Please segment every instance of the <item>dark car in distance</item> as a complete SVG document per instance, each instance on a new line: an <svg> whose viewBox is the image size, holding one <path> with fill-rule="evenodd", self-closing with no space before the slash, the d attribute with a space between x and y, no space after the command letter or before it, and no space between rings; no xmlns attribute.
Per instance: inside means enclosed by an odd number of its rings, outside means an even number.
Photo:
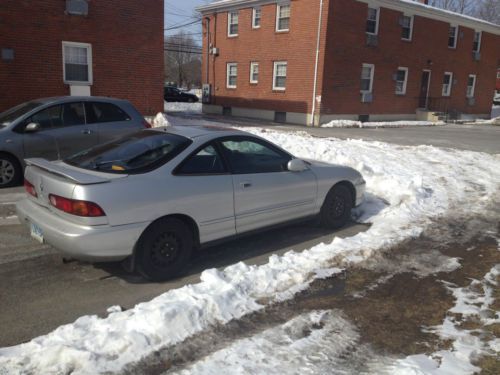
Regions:
<svg viewBox="0 0 500 375"><path fill-rule="evenodd" d="M49 160L62 159L80 151L151 126L130 102L125 100L101 97L73 97L69 96L38 99L21 104L0 114L0 188L15 186L22 182L25 159L30 158L43 158Z"/></svg>
<svg viewBox="0 0 500 375"><path fill-rule="evenodd" d="M168 87L164 87L164 100L167 102L183 102L194 103L199 101L199 99L196 95L188 93L171 86L166 86Z"/></svg>

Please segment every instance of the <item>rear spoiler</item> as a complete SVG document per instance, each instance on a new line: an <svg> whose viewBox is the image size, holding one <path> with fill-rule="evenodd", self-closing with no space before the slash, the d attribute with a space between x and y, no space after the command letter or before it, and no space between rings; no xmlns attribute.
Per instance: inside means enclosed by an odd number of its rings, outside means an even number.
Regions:
<svg viewBox="0 0 500 375"><path fill-rule="evenodd" d="M98 174L91 171L86 171L82 169L78 169L70 166L60 161L54 162L39 158L25 159L27 166L34 166L56 175L60 176L73 181L81 185L86 185L107 183L114 179L126 177L128 175L120 175L101 173Z"/></svg>

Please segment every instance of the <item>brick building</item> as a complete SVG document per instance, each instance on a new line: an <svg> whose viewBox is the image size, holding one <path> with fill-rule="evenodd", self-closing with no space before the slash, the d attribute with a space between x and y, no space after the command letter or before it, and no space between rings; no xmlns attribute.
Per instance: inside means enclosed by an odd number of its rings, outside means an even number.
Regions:
<svg viewBox="0 0 500 375"><path fill-rule="evenodd" d="M203 82L210 84L210 94L205 98L204 111L304 124L321 123L336 119L389 120L408 120L432 118L433 113L445 113L452 116L490 117L497 70L500 66L500 27L480 20L430 7L423 1L393 0L223 0L197 8L203 14Z"/></svg>
<svg viewBox="0 0 500 375"><path fill-rule="evenodd" d="M163 110L163 0L108 0L104 1L86 0L46 0L42 1L18 0L0 0L0 111L28 100L43 97L69 95L83 95L106 96L128 99L144 114L153 114Z"/></svg>

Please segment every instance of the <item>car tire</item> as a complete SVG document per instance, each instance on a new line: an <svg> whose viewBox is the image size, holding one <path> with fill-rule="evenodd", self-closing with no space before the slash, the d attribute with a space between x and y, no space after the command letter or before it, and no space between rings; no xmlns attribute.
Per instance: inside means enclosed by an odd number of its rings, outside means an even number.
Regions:
<svg viewBox="0 0 500 375"><path fill-rule="evenodd" d="M16 158L10 155L0 153L0 188L4 188L16 186L20 185L22 180L23 174L22 168L20 164Z"/></svg>
<svg viewBox="0 0 500 375"><path fill-rule="evenodd" d="M349 188L344 185L336 185L329 191L321 208L320 215L320 221L323 227L334 229L338 229L343 227L347 224L351 217L351 212L353 205L353 199Z"/></svg>
<svg viewBox="0 0 500 375"><path fill-rule="evenodd" d="M192 230L181 220L174 218L166 218L157 221L149 226L138 241L135 254L135 262L136 268L141 275L147 279L153 281L165 281L177 277L183 273L192 255L194 243Z"/></svg>
<svg viewBox="0 0 500 375"><path fill-rule="evenodd" d="M194 103L195 102L193 98L189 98L188 101L188 103Z"/></svg>

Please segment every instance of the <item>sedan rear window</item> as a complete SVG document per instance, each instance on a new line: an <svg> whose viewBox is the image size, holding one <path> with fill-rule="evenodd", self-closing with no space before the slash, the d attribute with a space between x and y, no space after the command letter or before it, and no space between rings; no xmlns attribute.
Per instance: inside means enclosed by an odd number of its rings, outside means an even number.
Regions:
<svg viewBox="0 0 500 375"><path fill-rule="evenodd" d="M178 135L156 131L142 131L117 140L91 148L68 158L64 162L84 169L123 174L143 173L155 169L164 164L176 156L186 148L191 142L189 139Z"/></svg>
<svg viewBox="0 0 500 375"><path fill-rule="evenodd" d="M34 109L42 105L42 103L36 102L27 102L12 108L0 114L0 127L6 126L17 119L23 116Z"/></svg>

